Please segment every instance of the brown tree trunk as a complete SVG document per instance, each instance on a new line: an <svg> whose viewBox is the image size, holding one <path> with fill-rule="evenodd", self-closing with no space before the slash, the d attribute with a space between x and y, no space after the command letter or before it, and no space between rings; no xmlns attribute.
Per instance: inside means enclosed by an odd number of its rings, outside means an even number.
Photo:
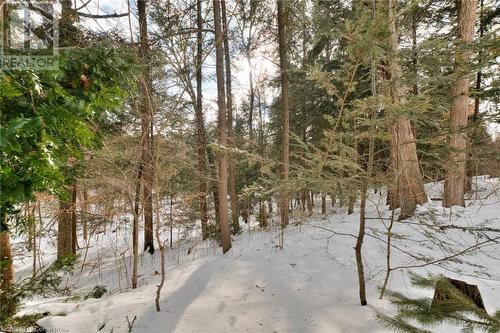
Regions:
<svg viewBox="0 0 500 333"><path fill-rule="evenodd" d="M228 142L227 137L227 121L225 91L224 64L223 35L221 27L221 13L220 0L213 0L215 38L216 52L216 68L217 88L218 94L217 98L218 106L218 144L222 147L227 147ZM218 164L219 168L218 173L218 186L219 208L219 218L221 238L223 253L226 253L231 247L231 241L230 230L228 220L227 180L227 157L225 151L221 150L219 154Z"/></svg>
<svg viewBox="0 0 500 333"><path fill-rule="evenodd" d="M88 239L88 214L90 213L88 193L88 189L84 186L83 191L83 192L82 215L81 213L82 219L83 237L86 242Z"/></svg>
<svg viewBox="0 0 500 333"><path fill-rule="evenodd" d="M466 156L467 137L463 130L467 124L468 116L468 104L470 83L469 76L466 71L467 64L471 58L471 51L458 48L455 57L454 73L457 78L453 84L451 90L451 94L454 99L450 112L450 140L449 142L450 152L448 156L446 175L444 186L443 207L461 206L465 206L464 195L464 190L466 175ZM458 34L457 39L459 43L466 44L472 42L474 35L477 6L477 0L464 0L458 3L458 24L457 28Z"/></svg>
<svg viewBox="0 0 500 333"><path fill-rule="evenodd" d="M201 0L197 0L197 44L196 67L196 108L195 112L197 131L197 140L198 164L200 176L199 177L199 202L200 218L202 229L202 239L206 239L208 235L207 193L207 174L208 172L206 158L206 148L202 99L202 83L203 41L202 30L203 26L202 15L202 4Z"/></svg>
<svg viewBox="0 0 500 333"><path fill-rule="evenodd" d="M266 204L264 200L260 199L259 200L259 226L262 228L267 228L268 224L267 219Z"/></svg>
<svg viewBox="0 0 500 333"><path fill-rule="evenodd" d="M313 202L312 195L310 191L305 192L307 193L306 199L307 203L308 216L311 216L313 213Z"/></svg>
<svg viewBox="0 0 500 333"><path fill-rule="evenodd" d="M415 141L410 120L402 115L394 114L390 124L391 142L391 171L394 178L394 183L391 189L393 197L391 201L393 210L396 206L401 206L400 220L409 217L413 214L417 204L424 204L427 200L419 167ZM391 55L388 68L385 74L385 78L390 81L390 93L392 104L397 107L406 103L404 87L401 86L401 70L397 58ZM393 53L397 52L397 48L398 38L396 28L396 19L393 0L387 0L390 38L389 42Z"/></svg>
<svg viewBox="0 0 500 333"><path fill-rule="evenodd" d="M207 145L206 150L210 172L212 179L217 179L217 169L214 156L212 149L208 146ZM219 197L217 184L211 183L213 200L214 202L215 222L220 225L219 210Z"/></svg>
<svg viewBox="0 0 500 333"><path fill-rule="evenodd" d="M152 189L153 185L152 136L152 130L153 113L151 97L151 77L149 68L145 67L141 80L142 94L140 104L140 108L142 124L142 153L143 175L143 194L144 216L144 251L148 251L150 254L154 253L153 220ZM141 60L144 64L148 64L150 56L147 25L146 0L137 0L137 6L139 19L140 41L140 52Z"/></svg>
<svg viewBox="0 0 500 333"><path fill-rule="evenodd" d="M288 206L289 196L287 188L287 184L289 171L289 117L288 94L288 78L287 67L288 65L286 45L286 32L287 18L283 6L283 0L277 0L278 15L278 36L281 80L281 102L282 106L281 115L282 144L281 161L281 179L283 183L280 194L281 222L281 227L286 227L289 222L289 213Z"/></svg>
<svg viewBox="0 0 500 333"><path fill-rule="evenodd" d="M226 77L226 87L227 109L227 123L228 143L230 148L235 148L235 143L233 127L233 105L232 86L231 71L230 54L228 36L228 25L226 15L226 11L225 0L221 0L221 6L223 26L224 36L224 46ZM232 234L238 234L240 230L239 221L239 214L237 192L235 170L235 164L234 159L230 156L228 156L229 176L228 180L231 205L231 216Z"/></svg>
<svg viewBox="0 0 500 333"><path fill-rule="evenodd" d="M2 23L1 30L2 28L2 39L3 47L8 48L6 47L10 47L10 32L9 11L9 5L6 0L0 0L0 4L2 9L1 13L2 15L1 19Z"/></svg>
<svg viewBox="0 0 500 333"><path fill-rule="evenodd" d="M72 240L72 253L76 255L76 250L80 247L78 246L77 233L77 212L76 208L77 200L77 185L73 183L72 187L71 198L71 218Z"/></svg>
<svg viewBox="0 0 500 333"><path fill-rule="evenodd" d="M254 89L253 76L251 56L249 48L250 44L247 49L245 51L245 55L249 68L248 76L249 82L249 88L250 100L248 117L249 139L251 147L253 146L253 139L254 135L253 130L253 114L255 102L255 93Z"/></svg>
<svg viewBox="0 0 500 333"><path fill-rule="evenodd" d="M6 217L4 213L0 212L1 216L0 227L0 260L2 261L2 265L0 268L0 289L3 290L7 289L11 284L14 277L14 273L13 260L10 239L10 234L6 226Z"/></svg>
<svg viewBox="0 0 500 333"><path fill-rule="evenodd" d="M467 177L465 187L465 192L468 192L472 190L472 186L473 176L477 174L477 168L476 164L474 160L475 155L474 153L478 145L478 138L480 131L481 124L479 117L480 99L477 94L474 101L474 112L472 116L472 131L470 141L470 151L468 155L467 168ZM484 35L483 13L484 5L484 0L480 0L479 25L480 23L479 32L479 38L482 39ZM479 92L481 88L482 77L482 73L481 69L479 69L476 76L476 81L475 88L476 92ZM481 62L483 52L481 48L478 53L478 61Z"/></svg>
<svg viewBox="0 0 500 333"><path fill-rule="evenodd" d="M140 163L135 186L135 192L133 206L133 242L132 246L133 254L133 259L132 278L131 280L133 289L137 288L138 266L138 254L139 240L138 236L139 232L139 215L141 192L141 187L143 175L143 167Z"/></svg>
<svg viewBox="0 0 500 333"><path fill-rule="evenodd" d="M57 257L61 258L65 256L73 254L72 247L73 243L72 238L72 224L71 203L64 199L59 199L58 225L58 236ZM67 194L71 195L70 193Z"/></svg>
<svg viewBox="0 0 500 333"><path fill-rule="evenodd" d="M326 196L324 195L323 194L321 198L322 202L322 214L326 214Z"/></svg>

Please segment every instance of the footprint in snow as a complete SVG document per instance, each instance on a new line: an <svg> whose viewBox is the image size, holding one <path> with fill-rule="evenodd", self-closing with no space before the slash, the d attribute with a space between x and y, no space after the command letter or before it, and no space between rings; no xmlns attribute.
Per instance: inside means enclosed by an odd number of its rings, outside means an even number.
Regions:
<svg viewBox="0 0 500 333"><path fill-rule="evenodd" d="M224 310L226 306L226 303L225 303L221 301L217 308L218 313L222 313Z"/></svg>
<svg viewBox="0 0 500 333"><path fill-rule="evenodd" d="M237 317L235 316L230 316L229 319L229 323L231 327L234 327L237 321Z"/></svg>

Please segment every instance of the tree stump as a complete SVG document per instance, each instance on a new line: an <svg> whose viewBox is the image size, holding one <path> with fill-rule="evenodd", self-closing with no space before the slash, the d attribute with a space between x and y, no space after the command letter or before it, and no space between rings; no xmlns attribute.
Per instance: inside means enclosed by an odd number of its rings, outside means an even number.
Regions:
<svg viewBox="0 0 500 333"><path fill-rule="evenodd" d="M469 298L481 309L486 310L483 302L482 297L477 285L472 285L460 280L457 280L445 277L437 282L435 287L435 291L432 303L432 308L434 308L444 303L442 302L453 298L453 296L448 292L447 288L446 283L450 283L452 285L456 288L463 294Z"/></svg>

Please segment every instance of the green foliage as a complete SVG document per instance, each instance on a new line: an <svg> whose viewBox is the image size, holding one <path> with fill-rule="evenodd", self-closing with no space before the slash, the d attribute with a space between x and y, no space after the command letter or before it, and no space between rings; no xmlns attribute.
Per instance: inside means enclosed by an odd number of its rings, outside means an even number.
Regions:
<svg viewBox="0 0 500 333"><path fill-rule="evenodd" d="M413 285L422 288L435 288L447 296L444 300L435 300L428 298L410 298L400 293L391 291L387 293L389 299L397 308L398 313L394 318L378 312L377 317L380 324L385 327L398 332L407 332L416 333L431 332L413 325L408 321L414 321L426 328L436 327L443 324L449 324L461 327L463 332L472 332L479 331L491 333L500 331L500 311L493 315L488 314L466 295L456 288L448 279L441 276L431 276L425 277L412 274L411 279Z"/></svg>
<svg viewBox="0 0 500 333"><path fill-rule="evenodd" d="M84 299L95 298L100 298L107 293L107 289L106 287L101 285L96 285L84 298Z"/></svg>
<svg viewBox="0 0 500 333"><path fill-rule="evenodd" d="M0 290L0 297L2 301L0 305L0 322L5 322L16 313L22 300L31 297L38 295L45 295L49 293L61 294L64 290L59 287L62 280L65 274L71 274L75 267L77 256L69 255L56 260L53 264L44 269L40 270L36 275L11 284L8 288Z"/></svg>
<svg viewBox="0 0 500 333"><path fill-rule="evenodd" d="M18 204L30 200L36 191L49 191L56 194L63 194L62 187L72 173L68 171L82 155L83 149L95 147L100 143L99 127L108 125L116 120L115 114L120 111L130 88L130 77L133 73L132 58L122 51L104 46L93 45L87 49L81 49L65 51L60 57L60 68L50 71L0 71L0 185L2 189L0 200L0 210L2 217L13 212ZM1 218L0 231L8 228L3 218Z"/></svg>
<svg viewBox="0 0 500 333"><path fill-rule="evenodd" d="M218 223L209 223L207 227L207 232L208 238L215 240L219 242L221 241L220 234L220 227Z"/></svg>
<svg viewBox="0 0 500 333"><path fill-rule="evenodd" d="M46 332L36 324L37 321L49 315L51 313L45 312L41 313L20 316L12 317L5 320L0 327L7 332Z"/></svg>

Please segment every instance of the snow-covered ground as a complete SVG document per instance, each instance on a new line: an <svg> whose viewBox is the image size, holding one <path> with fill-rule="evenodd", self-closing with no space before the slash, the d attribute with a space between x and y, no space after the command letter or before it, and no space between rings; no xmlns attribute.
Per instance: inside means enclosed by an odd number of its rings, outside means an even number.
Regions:
<svg viewBox="0 0 500 333"><path fill-rule="evenodd" d="M73 295L85 295L96 285L105 285L109 293L98 299L90 299L62 297L30 300L24 303L21 315L49 311L51 315L37 322L50 332L129 332L129 323L133 332L388 332L375 321L376 310L391 314L395 310L388 300L378 298L385 272L387 227L391 214L384 204L385 196L371 192L367 213L367 234L363 249L369 306L359 306L356 266L353 249L359 224L359 209L349 216L343 208L332 207L328 199L328 214L320 215L320 202L316 203L314 215L310 218L295 216L296 223L289 226L284 233L284 250L278 248L280 232L274 224L267 232L244 226L244 232L233 239L233 248L226 255L212 242L188 241L174 243L174 249L168 249L166 281L161 294L161 311L156 313L154 301L160 270L158 250L153 256L145 253L140 257L139 289L130 290L131 259L130 254L131 234L128 222L118 221L89 244L86 265L65 281ZM414 218L394 224L391 266L416 266L410 269L403 268L392 271L388 288L415 297L432 296L433 291L417 289L411 286L408 272L442 274L478 285L487 310L491 313L500 309L500 244L488 243L487 238L500 237L498 232L470 232L457 228L439 229L439 225L500 228L500 180L480 177L476 180L478 192L466 204L466 208L443 209L440 201L430 201L419 209ZM15 263L18 276L30 274L31 258L19 251ZM45 263L54 258L55 250L48 240L42 241ZM429 198L441 197L441 183L427 184ZM461 328L445 326L435 329L436 332L458 332ZM78 251L84 258L85 248ZM162 238L166 239L170 236L166 231ZM451 256L450 261L439 260Z"/></svg>

